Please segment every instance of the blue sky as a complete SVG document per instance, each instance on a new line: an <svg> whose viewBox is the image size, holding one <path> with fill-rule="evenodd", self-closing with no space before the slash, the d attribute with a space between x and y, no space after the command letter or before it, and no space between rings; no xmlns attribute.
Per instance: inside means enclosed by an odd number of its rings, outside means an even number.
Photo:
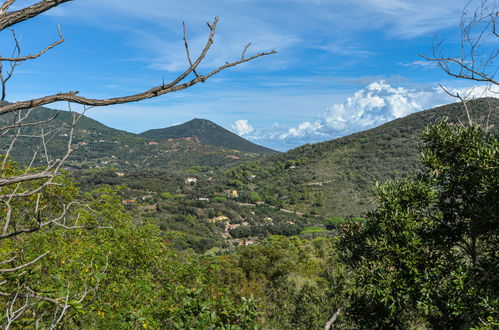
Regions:
<svg viewBox="0 0 499 330"><path fill-rule="evenodd" d="M247 54L276 49L278 54L262 58L221 73L204 83L187 90L139 103L91 109L87 115L112 127L134 132L169 126L187 121L195 117L209 119L254 142L282 151L307 143L319 142L375 126L410 113L454 101L438 89L438 83L457 89L469 88L471 83L452 79L420 58L419 53L431 55L432 40L443 40L450 55L458 49L460 16L467 0L225 0L193 0L175 1L153 0L78 0L62 5L37 18L16 27L24 54L34 53L57 39L57 24L61 25L66 41L40 58L20 66L8 87L8 99L12 101L77 89L84 96L102 98L132 94L173 78L187 66L182 37L182 21L186 21L191 50L194 55L202 48L208 33L206 22L219 15L220 21L213 47L199 71L206 71L231 60L240 58L242 50L249 41L253 43ZM2 53L7 53L12 45L8 34L1 35ZM17 0L18 7L36 2ZM52 107L64 109L64 105L57 104Z"/></svg>

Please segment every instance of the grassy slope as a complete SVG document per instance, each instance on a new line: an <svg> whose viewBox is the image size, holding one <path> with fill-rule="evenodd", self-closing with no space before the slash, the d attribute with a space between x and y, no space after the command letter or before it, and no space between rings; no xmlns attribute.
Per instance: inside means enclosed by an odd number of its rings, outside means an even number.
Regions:
<svg viewBox="0 0 499 330"><path fill-rule="evenodd" d="M372 208L373 202L372 194L375 180L382 181L401 178L420 169L418 145L422 131L427 126L435 123L445 117L454 122L465 120L461 106L457 104L452 104L417 113L390 122L373 129L330 141L300 147L283 154L272 156L264 162L255 162L241 165L232 170L232 176L237 177L246 183L255 185L262 195L277 197L286 207L305 212L313 211L323 215L357 216ZM497 108L499 104L498 99L483 99L474 101L470 106L476 119L487 116L490 102ZM489 122L496 125L493 129L497 132L499 118L497 109L490 114ZM256 179L250 180L246 177L251 174L258 175Z"/></svg>

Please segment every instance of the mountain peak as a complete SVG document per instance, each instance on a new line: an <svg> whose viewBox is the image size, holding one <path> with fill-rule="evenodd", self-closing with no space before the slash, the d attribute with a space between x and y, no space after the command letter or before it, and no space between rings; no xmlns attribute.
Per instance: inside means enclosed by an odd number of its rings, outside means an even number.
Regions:
<svg viewBox="0 0 499 330"><path fill-rule="evenodd" d="M172 138L179 138L196 137L199 139L200 143L220 147L238 150L246 152L267 154L272 153L276 153L276 151L260 146L249 141L207 119L195 118L185 123L165 128L148 130L140 134L140 136L161 140Z"/></svg>

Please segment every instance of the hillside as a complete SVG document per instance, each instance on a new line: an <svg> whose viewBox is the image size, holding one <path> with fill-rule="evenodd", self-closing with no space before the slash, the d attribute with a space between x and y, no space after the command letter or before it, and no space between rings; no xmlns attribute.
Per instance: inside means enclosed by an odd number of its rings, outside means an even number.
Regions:
<svg viewBox="0 0 499 330"><path fill-rule="evenodd" d="M276 153L276 151L260 146L248 141L218 125L208 120L202 119L194 119L190 121L179 125L158 129L152 129L139 134L140 136L161 141L162 140L181 138L190 138L197 139L200 143L213 146L238 150L246 152L267 154Z"/></svg>
<svg viewBox="0 0 499 330"><path fill-rule="evenodd" d="M452 122L466 121L460 104L456 103L412 114L406 117L394 120L376 128L337 139L321 143L304 145L288 152L267 158L264 162L259 161L242 164L226 171L229 181L241 189L254 189L269 203L302 212L308 212L331 216L359 216L373 207L372 191L376 180L381 182L400 178L416 172L420 169L418 145L422 131L427 126L436 123L446 117ZM498 110L499 99L480 99L468 104L475 118L488 118L493 131L497 132L499 124ZM489 114L490 105L496 109Z"/></svg>
<svg viewBox="0 0 499 330"><path fill-rule="evenodd" d="M103 168L135 169L142 168L185 169L195 166L225 166L237 163L241 161L258 159L273 151L253 144L232 133L227 134L226 130L217 125L210 122L208 134L224 137L226 144L235 147L249 145L254 147L243 149L261 150L261 152L251 152L227 147L223 148L204 143L205 138L179 136L162 140L158 140L108 127L90 118L84 116L79 120L74 133L74 143L79 146L66 163L66 167L70 169ZM47 143L47 149L52 159L60 158L65 152L69 135L71 119L71 113L45 108L38 108L33 110L27 122L36 122L55 117L52 121L42 125L23 127L21 136L17 141L11 153L17 161L24 164L28 164L37 149L39 157L35 163L43 166L44 162L43 150L40 138L30 138L25 135L40 135L42 127ZM1 150L7 150L11 139L5 136L0 142ZM13 116L1 116L0 125L5 126L12 122ZM231 142L231 137L237 141Z"/></svg>

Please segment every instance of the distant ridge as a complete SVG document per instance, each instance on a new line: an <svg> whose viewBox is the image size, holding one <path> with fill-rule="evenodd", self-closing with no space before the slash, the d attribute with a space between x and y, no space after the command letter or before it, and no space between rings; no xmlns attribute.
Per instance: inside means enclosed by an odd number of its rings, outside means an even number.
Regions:
<svg viewBox="0 0 499 330"><path fill-rule="evenodd" d="M208 120L195 118L183 124L173 126L165 128L148 130L138 135L152 139L161 140L182 138L186 138L190 137L195 138L202 144L254 153L259 153L266 154L277 153L277 151L252 143L222 127Z"/></svg>
<svg viewBox="0 0 499 330"><path fill-rule="evenodd" d="M154 139L144 136L108 127L99 122L83 115L75 128L73 142L78 147L65 164L67 169L108 168L125 169L156 169L183 170L196 166L228 166L248 160L254 160L266 157L274 151L251 143L209 121L195 120L192 133L180 134L178 138L173 135L164 139ZM39 107L32 111L28 121L33 122L45 121L52 118L50 122L43 124L44 132L51 132L51 137L47 147L47 151L52 159L60 158L66 151L72 117L71 112ZM11 154L16 161L22 165L30 164L33 156L36 150L38 157L35 164L45 164L39 138L20 137L15 144ZM23 134L30 135L39 134L40 127L36 126L23 127ZM12 123L14 113L0 117L1 127ZM0 150L8 150L11 139L6 137L0 140ZM211 134L211 138L206 139ZM209 141L204 143L200 141Z"/></svg>
<svg viewBox="0 0 499 330"><path fill-rule="evenodd" d="M375 201L372 193L375 181L397 180L420 171L422 165L419 159L420 153L418 146L422 141L421 136L425 127L435 124L445 118L451 123L467 122L461 103L450 104L411 114L403 118L396 119L374 128L325 142L304 145L284 153L269 156L263 160L240 164L230 169L229 179L239 179L245 184L251 184L258 187L254 190L264 198L271 199L287 209L305 213L311 213L328 216L360 216L374 207ZM470 101L468 107L474 120L488 126L491 133L499 134L499 98L484 98Z"/></svg>

